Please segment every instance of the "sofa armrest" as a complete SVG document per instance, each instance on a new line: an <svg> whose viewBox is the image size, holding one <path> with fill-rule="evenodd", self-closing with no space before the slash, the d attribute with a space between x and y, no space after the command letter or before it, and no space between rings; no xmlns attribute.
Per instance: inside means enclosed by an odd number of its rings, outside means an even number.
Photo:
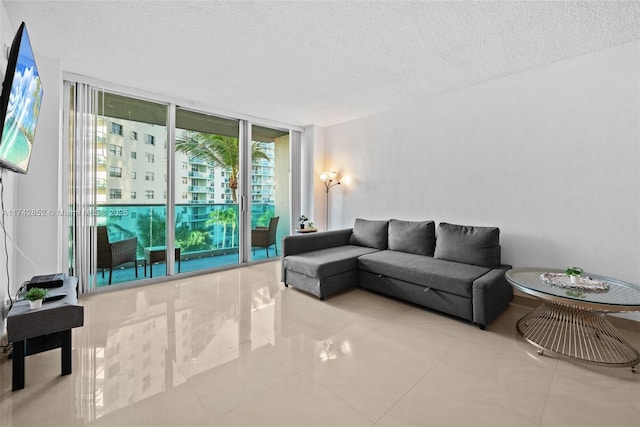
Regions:
<svg viewBox="0 0 640 427"><path fill-rule="evenodd" d="M505 272L511 267L506 265L501 265L500 268L493 269L481 277L474 281L472 290L473 306L473 321L478 324L483 328L496 318L509 303L513 297L513 288L507 281L505 277Z"/></svg>
<svg viewBox="0 0 640 427"><path fill-rule="evenodd" d="M312 251L334 247L347 245L353 229L344 229L340 230L285 236L282 243L282 256L294 255Z"/></svg>

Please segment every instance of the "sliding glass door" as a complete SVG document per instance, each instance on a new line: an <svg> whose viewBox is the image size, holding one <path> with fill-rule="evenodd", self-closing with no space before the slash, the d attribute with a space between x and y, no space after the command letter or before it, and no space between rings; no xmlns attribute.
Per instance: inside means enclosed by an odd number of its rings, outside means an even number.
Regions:
<svg viewBox="0 0 640 427"><path fill-rule="evenodd" d="M254 125L251 128L251 176L250 180L251 220L251 260L258 260L278 257L282 238L289 233L290 225L289 180L289 164L290 152L289 131Z"/></svg>
<svg viewBox="0 0 640 427"><path fill-rule="evenodd" d="M82 116L88 126L70 141L70 197L72 206L71 233L77 249L70 258L86 259L87 277L92 286L97 287L167 274L164 266L153 266L161 260L166 261L166 189L167 105L147 101L82 86L87 100ZM70 93L75 93L75 86L69 86Z"/></svg>
<svg viewBox="0 0 640 427"><path fill-rule="evenodd" d="M240 151L239 121L176 108L175 156L175 241L184 262L182 271L191 271L207 269L239 263L239 235L240 213L239 207Z"/></svg>
<svg viewBox="0 0 640 427"><path fill-rule="evenodd" d="M282 237L289 233L291 221L290 186L290 130L255 125L246 120L223 117L183 108L171 103L162 103L99 89L85 84L65 82L65 95L69 98L66 111L69 151L69 253L70 271L82 277L88 291L104 286L223 267L253 260L274 259L279 254Z"/></svg>
<svg viewBox="0 0 640 427"><path fill-rule="evenodd" d="M167 173L166 167L167 129L167 106L160 104L106 92L102 92L98 98L97 131L97 170L96 179L97 195L96 202L97 222L96 251L98 266L98 286L109 285L109 279L103 275L106 265L112 263L111 273L112 283L135 280L166 274L166 264L153 267L155 263L166 260ZM135 263L129 262L127 257L118 260L114 246L135 238ZM106 252L100 231L101 226L106 227L110 250ZM142 267L136 276L137 267Z"/></svg>

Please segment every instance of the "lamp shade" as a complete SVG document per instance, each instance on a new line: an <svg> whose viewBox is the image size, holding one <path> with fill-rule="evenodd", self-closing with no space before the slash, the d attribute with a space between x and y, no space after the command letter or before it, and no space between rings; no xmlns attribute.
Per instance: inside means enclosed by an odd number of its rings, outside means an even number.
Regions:
<svg viewBox="0 0 640 427"><path fill-rule="evenodd" d="M321 173L319 177L321 181L326 182L324 183L335 181L338 175L337 172L333 171L329 171L329 172L326 171Z"/></svg>

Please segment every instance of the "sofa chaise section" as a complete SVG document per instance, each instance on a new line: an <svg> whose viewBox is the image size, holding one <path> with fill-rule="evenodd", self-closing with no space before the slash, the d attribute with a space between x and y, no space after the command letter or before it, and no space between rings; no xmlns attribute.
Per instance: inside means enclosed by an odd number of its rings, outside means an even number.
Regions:
<svg viewBox="0 0 640 427"><path fill-rule="evenodd" d="M357 286L357 262L358 257L378 250L352 245L346 245L339 247L323 249L297 255L291 255L286 258L287 269L285 285L290 285L322 298Z"/></svg>
<svg viewBox="0 0 640 427"><path fill-rule="evenodd" d="M352 229L346 229L321 233L290 236L283 238L282 279L286 286L292 286L323 299L328 296L357 286L357 257L378 251L372 248L348 244L352 233Z"/></svg>

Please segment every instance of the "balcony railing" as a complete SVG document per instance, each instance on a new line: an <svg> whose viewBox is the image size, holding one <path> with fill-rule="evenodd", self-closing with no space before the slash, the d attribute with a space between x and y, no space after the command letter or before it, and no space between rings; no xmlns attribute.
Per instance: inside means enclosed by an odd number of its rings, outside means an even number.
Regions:
<svg viewBox="0 0 640 427"><path fill-rule="evenodd" d="M214 179L214 175L210 173L194 171L189 171L188 176L193 178L197 178L213 180Z"/></svg>
<svg viewBox="0 0 640 427"><path fill-rule="evenodd" d="M239 232L238 228L239 214L237 204L225 203L215 203L197 200L186 204L176 204L175 214L176 226L175 242L181 247L181 257L193 252L212 251L226 249L237 249ZM162 205L143 205L103 204L96 209L97 221L99 225L112 225L109 229L110 238L115 241L135 236L138 238L138 254L141 260L144 256L144 247L165 245L166 206ZM265 223L275 210L274 203L252 203L251 228ZM258 224L259 219L262 223Z"/></svg>
<svg viewBox="0 0 640 427"><path fill-rule="evenodd" d="M190 215L186 215L183 219L184 221L193 222L199 222L208 220L211 218L209 214L192 214Z"/></svg>
<svg viewBox="0 0 640 427"><path fill-rule="evenodd" d="M213 188L210 186L189 186L188 189L188 191L198 193L208 193L213 191Z"/></svg>
<svg viewBox="0 0 640 427"><path fill-rule="evenodd" d="M195 157L190 157L189 159L189 163L191 164L198 165L202 165L209 166L209 162L205 160Z"/></svg>

